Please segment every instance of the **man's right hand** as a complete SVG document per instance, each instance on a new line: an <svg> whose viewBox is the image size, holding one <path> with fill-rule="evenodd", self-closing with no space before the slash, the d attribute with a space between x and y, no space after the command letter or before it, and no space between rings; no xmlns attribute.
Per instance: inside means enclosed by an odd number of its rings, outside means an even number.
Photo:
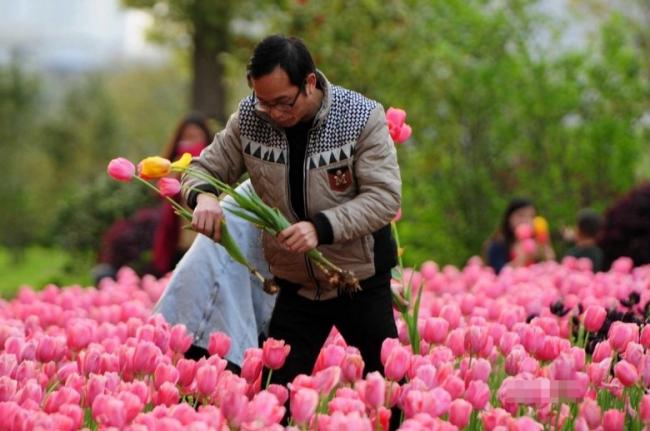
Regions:
<svg viewBox="0 0 650 431"><path fill-rule="evenodd" d="M193 230L212 238L217 242L220 240L220 228L221 220L223 216L223 212L218 199L214 194L208 193L200 193L197 198L197 204L193 212L192 225Z"/></svg>

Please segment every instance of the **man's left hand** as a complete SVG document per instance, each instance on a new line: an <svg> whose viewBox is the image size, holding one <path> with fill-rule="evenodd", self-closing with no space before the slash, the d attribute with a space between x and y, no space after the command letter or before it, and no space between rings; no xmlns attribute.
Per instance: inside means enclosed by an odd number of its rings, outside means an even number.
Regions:
<svg viewBox="0 0 650 431"><path fill-rule="evenodd" d="M318 244L318 237L314 226L311 222L301 221L281 231L277 236L278 241L290 251L300 253L307 252L315 248Z"/></svg>

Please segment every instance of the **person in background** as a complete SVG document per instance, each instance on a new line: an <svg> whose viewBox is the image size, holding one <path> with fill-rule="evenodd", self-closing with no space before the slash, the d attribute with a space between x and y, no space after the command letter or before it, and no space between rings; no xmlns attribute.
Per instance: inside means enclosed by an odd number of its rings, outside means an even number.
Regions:
<svg viewBox="0 0 650 431"><path fill-rule="evenodd" d="M602 270L604 257L602 249L597 245L597 238L602 226L602 219L601 215L592 209L586 208L579 211L577 218L577 223L574 237L575 245L566 252L566 256L572 256L578 258L587 258L591 260L592 264L592 271L597 272Z"/></svg>
<svg viewBox="0 0 650 431"><path fill-rule="evenodd" d="M98 263L91 269L91 275L96 286L104 278L115 278L117 271L124 266L129 266L141 275L152 274L160 277L171 271L191 244L196 234L190 230L183 229L181 221L167 201L163 201L160 206L142 208L129 217L115 221L103 234L98 255ZM170 160L176 160L185 152L197 157L210 141L212 136L205 119L200 113L190 113L179 122L170 140L165 146L161 155Z"/></svg>
<svg viewBox="0 0 650 431"><path fill-rule="evenodd" d="M555 255L549 241L531 242L533 233L533 223L536 216L536 208L531 200L524 198L514 198L509 203L503 216L499 229L488 241L485 247L485 258L486 264L494 269L497 274L506 266L519 267L525 266L539 261L554 260Z"/></svg>
<svg viewBox="0 0 650 431"><path fill-rule="evenodd" d="M603 270L608 270L613 262L621 257L628 257L632 259L634 266L638 266L650 263L650 182L645 182L636 186L617 200L605 211L603 227L598 239L598 244L604 255Z"/></svg>
<svg viewBox="0 0 650 431"><path fill-rule="evenodd" d="M162 207L159 223L154 233L153 241L152 260L154 275L162 276L172 270L183 255L190 247L196 235L195 231L184 229L181 218L175 214L173 207L165 201ZM179 159L185 153L189 153L194 157L198 156L211 140L212 136L205 117L198 113L190 113L179 122L171 139L160 156L172 161Z"/></svg>

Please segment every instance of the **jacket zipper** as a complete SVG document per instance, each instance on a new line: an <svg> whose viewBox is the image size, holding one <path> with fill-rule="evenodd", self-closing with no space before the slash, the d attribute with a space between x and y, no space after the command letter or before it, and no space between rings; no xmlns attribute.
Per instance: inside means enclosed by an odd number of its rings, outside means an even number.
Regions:
<svg viewBox="0 0 650 431"><path fill-rule="evenodd" d="M288 206L296 220L300 220L292 205L291 193L290 172L290 147L288 139L285 132L283 131L284 136L286 141L287 155L286 160L287 162L285 170L286 182L286 191L288 199ZM308 275L315 282L317 286L317 292L320 292L320 287L314 275L310 260L309 259L306 254L303 254L304 259ZM305 188L303 185L303 199L305 199ZM306 208L306 201L304 201L305 211L305 215L307 215ZM303 184L307 183L306 182L306 177L303 178ZM309 142L309 133L308 135L308 144Z"/></svg>

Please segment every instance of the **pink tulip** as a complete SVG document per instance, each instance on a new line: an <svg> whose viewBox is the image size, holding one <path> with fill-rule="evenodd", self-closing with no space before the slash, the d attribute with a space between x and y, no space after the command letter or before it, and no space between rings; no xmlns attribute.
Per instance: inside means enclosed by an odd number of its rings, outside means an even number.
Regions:
<svg viewBox="0 0 650 431"><path fill-rule="evenodd" d="M446 341L446 345L452 352L455 357L461 357L465 352L465 347L464 343L465 339L465 329L461 328L456 328L451 331L448 336Z"/></svg>
<svg viewBox="0 0 650 431"><path fill-rule="evenodd" d="M342 363L346 355L345 349L341 346L334 344L330 344L323 347L319 353L313 371L314 373L329 367L332 366L341 366Z"/></svg>
<svg viewBox="0 0 650 431"><path fill-rule="evenodd" d="M175 324L170 329L170 339L169 348L176 353L185 353L189 349L191 345L193 340L192 335L187 332L185 325L181 324Z"/></svg>
<svg viewBox="0 0 650 431"><path fill-rule="evenodd" d="M452 399L461 398L464 392L465 392L466 386L463 380L459 377L455 375L450 375L443 381L442 388L446 390L450 395Z"/></svg>
<svg viewBox="0 0 650 431"><path fill-rule="evenodd" d="M479 358L473 362L471 368L468 373L466 377L466 381L475 380L479 380L483 381L487 383L489 379L492 370L489 361L482 358Z"/></svg>
<svg viewBox="0 0 650 431"><path fill-rule="evenodd" d="M628 344L626 349L622 356L625 360L633 365L638 369L640 369L644 354L644 347L638 343L632 342Z"/></svg>
<svg viewBox="0 0 650 431"><path fill-rule="evenodd" d="M625 323L618 321L613 322L609 330L608 337L609 342L613 350L617 352L624 352L629 342L638 342L639 332L639 327L633 323Z"/></svg>
<svg viewBox="0 0 650 431"><path fill-rule="evenodd" d="M431 280L439 273L439 268L437 264L433 261L428 260L424 262L420 267L420 272L422 276L425 280Z"/></svg>
<svg viewBox="0 0 650 431"><path fill-rule="evenodd" d="M110 161L107 168L107 172L110 176L116 180L124 182L129 182L133 177L135 173L135 165L125 158L120 157L114 159Z"/></svg>
<svg viewBox="0 0 650 431"><path fill-rule="evenodd" d="M279 405L284 405L289 397L288 389L284 386L276 384L270 384L266 390L274 395L277 399Z"/></svg>
<svg viewBox="0 0 650 431"><path fill-rule="evenodd" d="M410 137L411 133L411 127L405 123L406 113L404 110L390 107L386 112L386 119L391 137L396 144L402 143Z"/></svg>
<svg viewBox="0 0 650 431"><path fill-rule="evenodd" d="M123 428L126 424L126 418L124 404L122 401L111 396L105 395L99 395L92 404L92 414L98 423L104 426L109 427Z"/></svg>
<svg viewBox="0 0 650 431"><path fill-rule="evenodd" d="M177 195L181 190L181 185L178 179L174 178L165 177L158 179L157 186L161 195L168 197L173 197Z"/></svg>
<svg viewBox="0 0 650 431"><path fill-rule="evenodd" d="M92 374L89 378L87 382L85 399L88 406L92 406L93 403L97 396L105 393L106 385L106 377L102 375Z"/></svg>
<svg viewBox="0 0 650 431"><path fill-rule="evenodd" d="M341 382L342 373L340 367L333 366L323 370L322 370L313 375L313 379L314 389L316 389L321 395L326 396Z"/></svg>
<svg viewBox="0 0 650 431"><path fill-rule="evenodd" d="M650 325L645 324L641 331L639 343L645 347L646 349L650 349Z"/></svg>
<svg viewBox="0 0 650 431"><path fill-rule="evenodd" d="M167 382L171 383L175 385L178 381L179 377L179 372L175 366L163 363L159 363L154 372L154 384L156 389L160 389L163 384Z"/></svg>
<svg viewBox="0 0 650 431"><path fill-rule="evenodd" d="M633 260L628 257L621 257L617 259L612 263L612 270L619 273L624 274L630 273L634 265Z"/></svg>
<svg viewBox="0 0 650 431"><path fill-rule="evenodd" d="M117 397L123 404L124 408L124 412L125 418L127 423L132 421L142 410L145 404L139 396L129 391L124 390L118 393Z"/></svg>
<svg viewBox="0 0 650 431"><path fill-rule="evenodd" d="M177 363L176 367L179 373L178 379L177 383L182 387L186 387L190 385L194 379L196 371L197 365L196 361L185 359L180 359Z"/></svg>
<svg viewBox="0 0 650 431"><path fill-rule="evenodd" d="M76 405L66 404L59 407L59 413L66 416L71 419L72 425L70 429L74 430L81 429L83 421L83 411L80 406Z"/></svg>
<svg viewBox="0 0 650 431"><path fill-rule="evenodd" d="M488 331L486 327L478 326L471 326L466 333L465 338L465 349L469 351L472 354L477 354L483 350L486 345L488 341Z"/></svg>
<svg viewBox="0 0 650 431"><path fill-rule="evenodd" d="M486 405L490 398L490 390L488 386L485 382L481 381L471 381L468 385L467 389L465 393L465 399L470 402L475 410L482 410Z"/></svg>
<svg viewBox="0 0 650 431"><path fill-rule="evenodd" d="M358 380L362 377L365 364L360 354L354 353L350 354L347 354L342 362L341 367L344 382L353 383Z"/></svg>
<svg viewBox="0 0 650 431"><path fill-rule="evenodd" d="M7 376L0 376L0 402L10 401L13 397L17 391L18 383L14 380Z"/></svg>
<svg viewBox="0 0 650 431"><path fill-rule="evenodd" d="M446 304L441 308L440 313L440 317L446 320L449 324L449 328L453 330L457 328L460 324L461 312L460 308L454 304Z"/></svg>
<svg viewBox="0 0 650 431"><path fill-rule="evenodd" d="M392 349L386 361L384 368L385 375L387 379L398 382L402 379L408 370L410 355L408 351L400 345Z"/></svg>
<svg viewBox="0 0 650 431"><path fill-rule="evenodd" d="M472 411L472 405L468 402L462 399L457 399L452 402L450 406L449 417L449 421L460 429L464 428L468 425Z"/></svg>
<svg viewBox="0 0 650 431"><path fill-rule="evenodd" d="M389 124L395 126L400 127L404 124L406 117L406 113L404 110L397 108L389 107L386 112L386 119Z"/></svg>
<svg viewBox="0 0 650 431"><path fill-rule="evenodd" d="M640 364L640 374L641 380L645 388L646 387L650 387L650 354L646 354L642 359L641 363Z"/></svg>
<svg viewBox="0 0 650 431"><path fill-rule="evenodd" d="M262 359L264 364L267 368L275 370L281 368L284 364L287 357L290 352L290 346L285 344L284 340L276 340L272 338L268 338L263 344L262 350L263 354Z"/></svg>
<svg viewBox="0 0 650 431"><path fill-rule="evenodd" d="M395 140L396 143L402 143L409 139L412 133L412 129L411 128L408 124L404 124L399 130L399 134Z"/></svg>
<svg viewBox="0 0 650 431"><path fill-rule="evenodd" d="M241 371L241 377L245 379L247 382L251 383L255 381L260 377L262 372L263 364L261 356L251 355L249 357L245 357L242 364Z"/></svg>
<svg viewBox="0 0 650 431"><path fill-rule="evenodd" d="M248 404L248 400L244 394L236 392L228 392L223 399L221 406L221 410L223 414L227 419L231 426L232 427L239 428L245 417Z"/></svg>
<svg viewBox="0 0 650 431"><path fill-rule="evenodd" d="M218 376L218 371L216 366L210 365L202 365L197 368L195 381L196 380L198 392L202 395L208 397L212 395L217 386Z"/></svg>
<svg viewBox="0 0 650 431"><path fill-rule="evenodd" d="M612 356L612 349L610 343L607 341L602 341L597 343L594 349L592 356L592 362L600 362L603 360Z"/></svg>
<svg viewBox="0 0 650 431"><path fill-rule="evenodd" d="M306 426L311 418L314 414L319 401L319 395L315 390L307 388L301 388L292 396L291 411L293 419L299 426Z"/></svg>
<svg viewBox="0 0 650 431"><path fill-rule="evenodd" d="M586 330L590 332L598 332L602 326L606 318L607 312L604 307L597 305L590 305L585 312L584 317L584 325Z"/></svg>
<svg viewBox="0 0 650 431"><path fill-rule="evenodd" d="M581 404L579 413L580 417L584 418L589 427L593 429L597 428L601 422L601 410L598 404L594 399L586 398Z"/></svg>
<svg viewBox="0 0 650 431"><path fill-rule="evenodd" d="M602 424L604 431L622 431L624 428L625 413L622 411L614 409L610 409L604 412Z"/></svg>
<svg viewBox="0 0 650 431"><path fill-rule="evenodd" d="M374 409L375 409L385 404L386 388L387 388L386 382L379 372L372 372L367 375L364 391L364 398L367 405Z"/></svg>
<svg viewBox="0 0 650 431"><path fill-rule="evenodd" d="M635 366L625 360L620 360L614 367L615 375L624 386L628 387L634 385L639 379L639 375L637 370Z"/></svg>
<svg viewBox="0 0 650 431"><path fill-rule="evenodd" d="M158 390L154 394L154 399L153 401L154 405L161 405L172 406L178 404L180 399L180 395L178 389L175 384L167 381L162 383Z"/></svg>
<svg viewBox="0 0 650 431"><path fill-rule="evenodd" d="M158 359L161 352L159 348L152 342L148 341L141 341L136 345L133 357L133 371L149 374L153 373L157 365Z"/></svg>
<svg viewBox="0 0 650 431"><path fill-rule="evenodd" d="M37 360L44 363L52 361L58 362L62 359L66 352L65 345L65 340L57 337L44 336L38 343L35 354Z"/></svg>
<svg viewBox="0 0 650 431"><path fill-rule="evenodd" d="M640 400L639 409L639 419L647 425L650 424L650 395L644 394Z"/></svg>
<svg viewBox="0 0 650 431"><path fill-rule="evenodd" d="M429 343L433 344L442 343L446 340L449 327L449 323L445 319L437 317L430 317L425 320L424 330L421 333L422 338Z"/></svg>
<svg viewBox="0 0 650 431"><path fill-rule="evenodd" d="M231 340L229 336L222 332L214 332L210 334L208 348L208 352L212 355L217 355L222 358L226 356L231 346Z"/></svg>

